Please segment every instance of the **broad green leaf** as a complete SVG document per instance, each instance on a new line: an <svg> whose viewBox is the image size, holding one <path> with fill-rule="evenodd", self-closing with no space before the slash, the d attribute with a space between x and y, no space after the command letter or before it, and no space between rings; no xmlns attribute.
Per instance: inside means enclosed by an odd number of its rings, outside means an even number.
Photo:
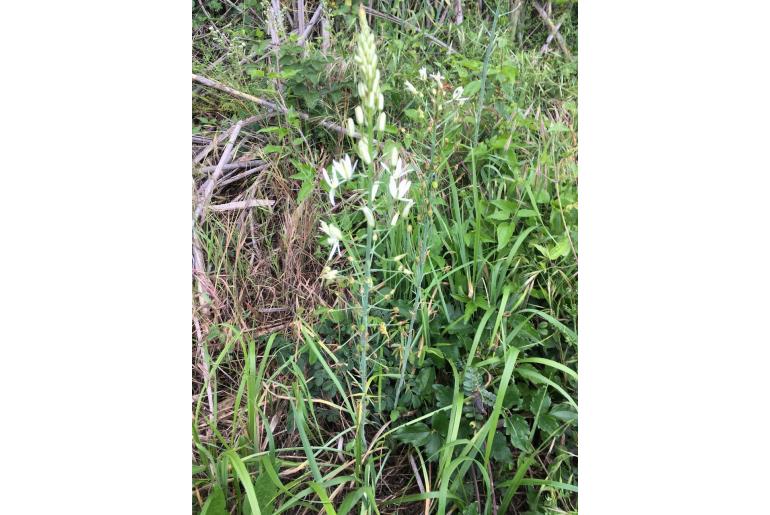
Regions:
<svg viewBox="0 0 770 515"><path fill-rule="evenodd" d="M426 424L419 422L405 427L393 435L395 438L404 443L409 443L415 445L421 445L426 442L430 434L430 429Z"/></svg>
<svg viewBox="0 0 770 515"><path fill-rule="evenodd" d="M497 226L497 247L498 251L504 248L509 242L512 236L515 227L515 223L502 223Z"/></svg>
<svg viewBox="0 0 770 515"><path fill-rule="evenodd" d="M215 483L202 508L201 515L228 515L226 508L226 502L224 493L220 485Z"/></svg>
<svg viewBox="0 0 770 515"><path fill-rule="evenodd" d="M513 446L520 450L525 452L529 450L529 437L530 429L528 424L522 416L518 415L513 415L508 419L506 421L506 426L510 435L510 439Z"/></svg>
<svg viewBox="0 0 770 515"><path fill-rule="evenodd" d="M463 90L463 95L467 97L471 97L479 91L481 86L481 80L474 80L465 86Z"/></svg>

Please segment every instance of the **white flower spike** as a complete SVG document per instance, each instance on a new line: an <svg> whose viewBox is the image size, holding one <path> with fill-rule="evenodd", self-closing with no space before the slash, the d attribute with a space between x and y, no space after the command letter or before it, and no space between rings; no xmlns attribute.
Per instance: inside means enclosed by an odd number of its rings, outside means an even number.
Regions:
<svg viewBox="0 0 770 515"><path fill-rule="evenodd" d="M340 182L337 176L333 171L331 178L325 169L323 169L322 172L324 180L330 188L329 195L330 202L332 206L335 206L335 202L334 198L336 190L339 186Z"/></svg>
<svg viewBox="0 0 770 515"><path fill-rule="evenodd" d="M368 165L372 163L370 152L369 154L368 142L365 138L361 138L358 143L359 154L364 163Z"/></svg>
<svg viewBox="0 0 770 515"><path fill-rule="evenodd" d="M409 81L405 81L404 86L405 84L406 89L413 95L418 95L419 93L418 91L413 84Z"/></svg>
<svg viewBox="0 0 770 515"><path fill-rule="evenodd" d="M389 183L389 191L391 195L394 199L406 202L411 201L405 196L408 192L412 182L406 179L401 179L398 183L396 177L391 176Z"/></svg>
<svg viewBox="0 0 770 515"><path fill-rule="evenodd" d="M461 86L454 90L452 97L452 100L456 102L460 105L462 105L469 99L466 97L462 97L463 91L464 93L464 88Z"/></svg>
<svg viewBox="0 0 770 515"><path fill-rule="evenodd" d="M357 164L352 164L349 155L346 154L342 160L333 162L333 169L337 176L343 181L347 181L352 179L355 168Z"/></svg>
<svg viewBox="0 0 770 515"><path fill-rule="evenodd" d="M420 78L422 81L426 81L427 79L427 71L425 67L421 67L419 70L419 74Z"/></svg>
<svg viewBox="0 0 770 515"><path fill-rule="evenodd" d="M430 77L436 81L439 86L441 86L443 82L444 78L439 72L437 72L430 75Z"/></svg>
<svg viewBox="0 0 770 515"><path fill-rule="evenodd" d="M331 282L335 281L339 279L339 271L331 268L327 266L328 267L324 267L320 276L323 280L327 282Z"/></svg>
<svg viewBox="0 0 770 515"><path fill-rule="evenodd" d="M341 256L340 243L343 237L341 231L336 226L332 224L328 224L324 221L321 221L320 226L321 231L327 235L326 243L331 246L331 250L328 260L333 256L335 251Z"/></svg>

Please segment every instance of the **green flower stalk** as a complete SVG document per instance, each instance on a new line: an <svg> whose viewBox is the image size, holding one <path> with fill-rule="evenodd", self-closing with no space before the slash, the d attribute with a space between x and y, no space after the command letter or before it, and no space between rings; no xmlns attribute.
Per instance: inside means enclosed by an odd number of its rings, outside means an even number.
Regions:
<svg viewBox="0 0 770 515"><path fill-rule="evenodd" d="M363 7L359 9L360 30L356 37L356 47L354 59L358 72L357 90L359 103L354 109L354 116L347 119L346 130L353 143L357 154L362 164L357 173L364 188L363 205L358 207L366 222L366 244L361 244L346 236L331 222L321 222L321 231L327 236L324 241L331 249L329 260L336 254L341 255L340 244L352 251L350 262L355 270L354 282L358 296L357 316L358 346L358 367L361 398L358 406L355 448L357 474L361 472L363 452L366 446L365 428L367 424L370 342L369 328L370 298L374 282L372 276L372 262L375 255L375 243L384 241L378 238L379 233L388 234L399 221L406 218L414 202L408 195L412 184L408 177L412 169L405 165L395 147L391 149L386 157L379 161L379 148L375 141L375 134L383 134L387 121L387 116L384 111L384 97L380 86L381 76L377 66L378 61L374 37L367 23ZM353 163L346 154L341 160L334 161L330 171L323 170L323 178L329 188L329 201L334 205L336 195L346 182L352 179L357 163ZM336 281L340 273L327 266L322 277L328 282ZM390 195L377 195L381 184ZM363 256L358 255L358 248L364 248ZM384 215L384 209L391 212Z"/></svg>

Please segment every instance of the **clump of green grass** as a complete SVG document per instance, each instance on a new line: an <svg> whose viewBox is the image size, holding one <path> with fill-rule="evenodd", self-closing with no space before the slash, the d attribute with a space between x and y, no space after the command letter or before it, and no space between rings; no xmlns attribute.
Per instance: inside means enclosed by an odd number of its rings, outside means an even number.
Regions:
<svg viewBox="0 0 770 515"><path fill-rule="evenodd" d="M324 53L312 38L302 49L286 41L278 56L241 66L250 45L266 46L265 20L221 11L222 31L238 49L209 71L216 79L248 93L285 102L291 109L312 114L309 124L293 116L268 118L250 132L237 152L271 162L267 172L235 183L217 195L249 195L279 199L273 210L237 214L211 213L198 228L212 291L208 314L196 308L193 401L193 508L204 513L510 513L577 512L577 222L576 63L539 50L547 34L531 11L514 25L505 5L480 13L475 3L466 3L463 26L436 24L439 14L403 4L373 6L452 43L457 52L449 54L423 36L381 18L359 21L356 5L327 5L333 44ZM194 97L194 115L202 136L252 114L250 105L218 93L203 90ZM218 58L226 42L213 36L194 40L199 71ZM316 126L312 116L350 123L365 139L345 138Z"/></svg>

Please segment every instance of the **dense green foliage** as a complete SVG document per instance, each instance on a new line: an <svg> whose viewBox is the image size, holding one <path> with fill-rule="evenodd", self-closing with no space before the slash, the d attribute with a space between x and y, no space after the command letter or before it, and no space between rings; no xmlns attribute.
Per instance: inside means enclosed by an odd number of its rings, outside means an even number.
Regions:
<svg viewBox="0 0 770 515"><path fill-rule="evenodd" d="M327 4L329 48L315 32L303 46L278 23L281 46L274 52L267 26L269 2L193 2L193 71L255 96L287 106L289 114L262 119L237 150L241 155L266 161L271 167L217 193L276 199L273 209L241 213L209 213L197 229L211 282L212 313L195 304L193 509L212 515L224 513L524 513L577 513L577 116L577 3L555 1L551 12L574 56L565 59L555 40L541 53L549 32L530 2L465 3L463 23L456 26L454 8L445 3L376 2L370 6L409 25L374 16L368 20L376 39L387 124L378 137L382 159L395 147L410 167L412 208L390 226L396 203L382 205L373 230L359 207L369 190L376 165L366 171L360 159L354 177L338 193L334 209L327 201L329 189L319 173L345 154L357 156L353 140L316 124L321 117L344 126L356 106L359 74L353 62L358 5ZM194 84L193 132L209 136L263 109L249 102ZM318 227L321 220L333 220L345 236L341 254L332 256ZM426 37L427 33L452 46L452 54ZM370 248L372 260L368 274L362 264ZM420 67L442 78L421 78Z"/></svg>

